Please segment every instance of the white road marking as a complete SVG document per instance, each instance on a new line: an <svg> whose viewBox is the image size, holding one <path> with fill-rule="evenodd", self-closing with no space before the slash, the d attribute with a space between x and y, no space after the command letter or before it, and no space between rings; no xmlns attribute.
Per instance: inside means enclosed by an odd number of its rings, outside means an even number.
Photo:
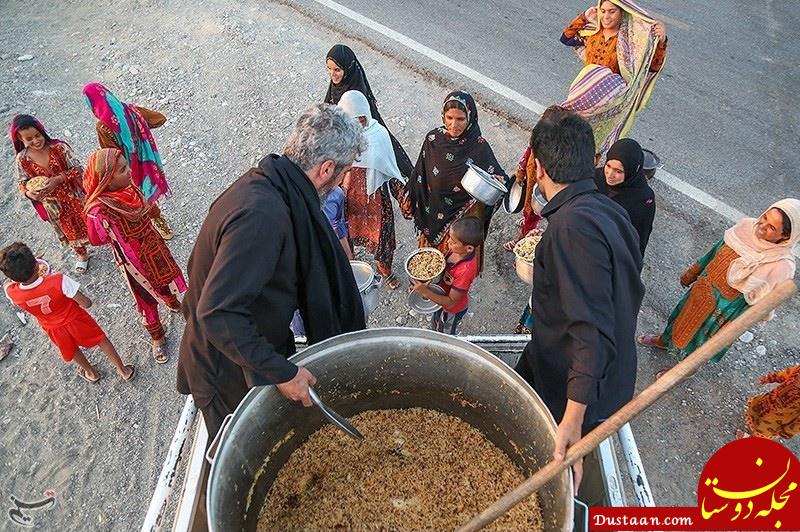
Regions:
<svg viewBox="0 0 800 532"><path fill-rule="evenodd" d="M537 114L541 114L547 107L533 100L489 77L424 45L413 39L381 24L332 0L313 0L317 3L332 10L417 52L438 63L467 77L502 96ZM734 222L744 218L746 214L674 175L662 168L657 171L655 178L670 187ZM800 257L800 250L795 250L794 255Z"/></svg>

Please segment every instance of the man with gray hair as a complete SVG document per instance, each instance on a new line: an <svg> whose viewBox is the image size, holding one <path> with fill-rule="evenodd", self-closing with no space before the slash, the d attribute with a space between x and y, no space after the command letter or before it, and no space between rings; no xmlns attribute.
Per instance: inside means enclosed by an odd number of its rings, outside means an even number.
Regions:
<svg viewBox="0 0 800 532"><path fill-rule="evenodd" d="M359 123L335 106L320 104L302 113L289 137L283 155L269 154L254 168L245 173L214 201L199 233L188 263L189 287L183 303L186 325L180 348L177 375L177 390L184 394L191 393L204 418L211 440L216 435L225 416L231 413L252 386L274 384L286 398L311 406L308 388L316 382L311 372L286 360L295 352L294 337L289 327L295 309L300 309L309 343L366 327L361 299L348 261L320 206L323 197L340 184L352 163L367 146Z"/></svg>

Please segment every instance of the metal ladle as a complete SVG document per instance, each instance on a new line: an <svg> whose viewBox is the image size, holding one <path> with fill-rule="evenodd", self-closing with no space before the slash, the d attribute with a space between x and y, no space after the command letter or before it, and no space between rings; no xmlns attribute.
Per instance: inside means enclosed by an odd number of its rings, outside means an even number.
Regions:
<svg viewBox="0 0 800 532"><path fill-rule="evenodd" d="M351 437L357 440L363 440L364 436L345 418L325 405L312 387L308 386L309 394L312 401L320 410L327 419L341 430Z"/></svg>

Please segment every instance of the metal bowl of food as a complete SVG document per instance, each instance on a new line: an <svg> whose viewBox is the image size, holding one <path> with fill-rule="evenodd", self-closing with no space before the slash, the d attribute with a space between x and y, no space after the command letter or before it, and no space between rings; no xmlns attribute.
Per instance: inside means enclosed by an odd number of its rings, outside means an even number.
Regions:
<svg viewBox="0 0 800 532"><path fill-rule="evenodd" d="M663 167L660 158L653 151L646 149L642 149L644 156L643 167L643 171L647 179L651 179L654 177L657 170Z"/></svg>
<svg viewBox="0 0 800 532"><path fill-rule="evenodd" d="M536 235L523 238L517 242L513 250L515 255L515 267L518 277L528 284L532 284L533 280L533 261L535 257L536 247L541 239L541 235Z"/></svg>
<svg viewBox="0 0 800 532"><path fill-rule="evenodd" d="M461 183L462 187L474 198L484 204L490 206L494 206L509 192L504 184L499 181L487 172L470 162L467 162L468 169L462 178Z"/></svg>
<svg viewBox="0 0 800 532"><path fill-rule="evenodd" d="M361 295L366 318L368 319L370 315L377 307L379 303L379 290L383 281L382 276L376 275L371 265L362 261L350 261L350 263L358 289Z"/></svg>
<svg viewBox="0 0 800 532"><path fill-rule="evenodd" d="M431 315L443 307L415 291L409 293L407 300L409 307L418 314L423 315ZM439 295L445 295L445 290L436 284L430 284L429 287L433 292Z"/></svg>
<svg viewBox="0 0 800 532"><path fill-rule="evenodd" d="M438 283L442 279L446 266L446 261L442 252L437 249L429 247L424 247L416 250L409 255L405 262L405 270L410 279L425 282Z"/></svg>

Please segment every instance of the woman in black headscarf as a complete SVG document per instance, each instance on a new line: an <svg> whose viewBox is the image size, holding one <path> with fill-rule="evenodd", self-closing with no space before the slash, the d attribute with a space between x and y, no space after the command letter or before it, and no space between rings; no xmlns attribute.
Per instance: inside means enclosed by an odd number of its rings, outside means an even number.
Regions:
<svg viewBox="0 0 800 532"><path fill-rule="evenodd" d="M331 48L326 57L326 66L329 74L330 80L324 102L337 106L343 94L350 90L356 90L364 94L369 102L372 118L385 127L387 127L377 108L377 103L363 68L353 51L347 46L339 43ZM391 132L389 133L399 170L406 179L410 178L413 166L406 152ZM408 217L405 211L404 216Z"/></svg>
<svg viewBox="0 0 800 532"><path fill-rule="evenodd" d="M478 120L477 106L470 94L460 91L453 91L446 97L443 108L442 119L444 125L430 131L426 136L412 176L408 183L409 200L417 229L420 233L419 247L434 247L443 251L447 249L448 231L453 222L465 216L475 216L483 221L486 235L493 211L471 197L461 186L461 180L468 168L466 164L468 160L491 174L501 176L505 182L507 177L497 160L489 144L482 136ZM481 252L479 264L483 265Z"/></svg>
<svg viewBox="0 0 800 532"><path fill-rule="evenodd" d="M640 250L643 257L651 233L655 214L655 195L648 183L643 168L644 155L640 145L633 139L625 138L615 142L608 151L605 166L596 169L595 182L600 191L616 202L626 210L639 236L640 242Z"/></svg>

